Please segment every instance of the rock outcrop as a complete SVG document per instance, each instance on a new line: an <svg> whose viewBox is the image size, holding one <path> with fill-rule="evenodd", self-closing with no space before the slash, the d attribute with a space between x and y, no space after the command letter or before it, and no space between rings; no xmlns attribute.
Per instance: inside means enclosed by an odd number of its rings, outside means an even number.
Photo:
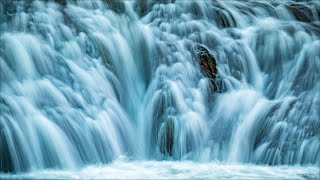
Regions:
<svg viewBox="0 0 320 180"><path fill-rule="evenodd" d="M210 82L210 86L212 91L217 91L218 89L218 88L215 81L217 77L218 72L216 67L217 65L216 59L214 57L206 48L201 45L198 45L197 47L199 51L198 52L199 59L198 62L200 66L200 68L204 76L208 78Z"/></svg>

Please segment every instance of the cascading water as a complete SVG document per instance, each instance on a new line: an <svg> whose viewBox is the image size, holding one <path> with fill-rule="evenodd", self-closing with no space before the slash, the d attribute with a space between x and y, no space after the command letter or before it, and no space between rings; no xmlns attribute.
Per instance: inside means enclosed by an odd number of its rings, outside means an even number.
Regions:
<svg viewBox="0 0 320 180"><path fill-rule="evenodd" d="M51 168L56 169L73 169L94 164L106 164L123 155L133 160L190 160L198 162L248 163L274 165L320 165L320 37L320 3L316 1L297 2L293 1L187 1L183 0L89 1L58 0L52 1L7 1L0 2L1 35L0 42L1 91L0 96L1 119L0 126L0 172L20 172ZM206 48L217 62L217 77L215 81L219 90L211 91L211 80L203 74L198 62L199 56L199 45Z"/></svg>

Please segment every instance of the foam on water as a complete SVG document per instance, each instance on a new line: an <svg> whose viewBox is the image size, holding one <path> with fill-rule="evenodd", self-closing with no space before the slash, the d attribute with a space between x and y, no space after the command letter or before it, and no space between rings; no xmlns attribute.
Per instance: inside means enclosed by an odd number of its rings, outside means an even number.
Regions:
<svg viewBox="0 0 320 180"><path fill-rule="evenodd" d="M294 166L273 166L275 167L266 166L235 164L207 163L203 163L188 161L135 161L117 160L110 164L102 166L89 166L82 169L64 171L62 170L44 170L21 174L0 174L0 178L7 179L148 179L188 179L192 178L207 179L319 179L319 171L318 167L312 166L308 167Z"/></svg>

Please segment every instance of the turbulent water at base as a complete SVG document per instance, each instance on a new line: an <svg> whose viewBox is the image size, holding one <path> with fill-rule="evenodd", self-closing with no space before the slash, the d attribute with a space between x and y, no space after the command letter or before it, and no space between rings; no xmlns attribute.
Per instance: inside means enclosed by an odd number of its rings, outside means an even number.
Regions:
<svg viewBox="0 0 320 180"><path fill-rule="evenodd" d="M282 179L295 180L304 179L317 180L319 176L317 173L318 169L317 167L307 167L285 166L267 166L225 164L205 163L200 163L188 161L181 162L173 161L128 161L120 158L111 163L103 166L91 166L91 165L79 170L55 170L49 169L40 171L36 170L31 172L16 174L3 174L2 179L41 179L39 180L48 179L147 179L208 179L244 179L246 180L251 179L255 180L260 179Z"/></svg>
<svg viewBox="0 0 320 180"><path fill-rule="evenodd" d="M177 161L200 162L205 164L213 161L228 164L241 164L276 165L284 165L289 167L320 166L320 37L320 1L215 1L169 0L103 1L67 0L17 1L5 0L0 2L0 79L1 83L0 102L1 114L0 129L0 172L37 172L44 169L64 170L69 171L87 166L109 164L120 156L127 156L138 171L136 161L156 163L160 160L169 160L168 165ZM204 76L198 62L198 45L205 47L216 60L218 73L216 81L220 90L212 92L210 88L210 80Z"/></svg>

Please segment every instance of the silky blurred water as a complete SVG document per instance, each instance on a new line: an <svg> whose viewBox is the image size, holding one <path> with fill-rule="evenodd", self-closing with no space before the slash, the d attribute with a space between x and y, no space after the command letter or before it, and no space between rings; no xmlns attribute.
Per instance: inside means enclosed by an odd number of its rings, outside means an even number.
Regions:
<svg viewBox="0 0 320 180"><path fill-rule="evenodd" d="M150 0L122 1L94 0L16 1L2 0L0 6L0 78L1 82L0 93L0 172L9 172L8 177L24 177L41 178L74 174L78 177L96 178L104 176L129 175L122 172L128 169L129 174L150 172L150 178L174 177L235 178L253 177L297 178L317 173L315 166L320 166L320 40L319 1L222 1ZM217 79L208 79L199 65L199 46L205 48L217 62ZM114 162L119 156L126 156L137 161L129 162ZM219 91L211 92L211 81L216 83Z"/></svg>

